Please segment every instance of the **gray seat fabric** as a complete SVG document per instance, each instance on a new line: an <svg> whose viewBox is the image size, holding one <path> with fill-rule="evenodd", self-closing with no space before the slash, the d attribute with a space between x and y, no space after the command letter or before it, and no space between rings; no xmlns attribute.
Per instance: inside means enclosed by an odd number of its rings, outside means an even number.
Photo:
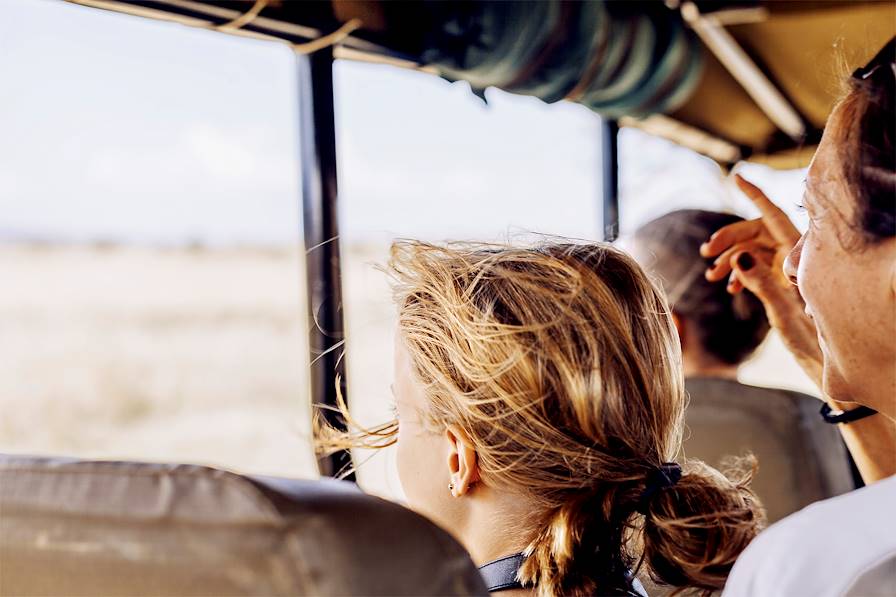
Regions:
<svg viewBox="0 0 896 597"><path fill-rule="evenodd" d="M685 457L700 459L717 468L724 468L723 463L729 457L752 453L757 457L759 469L752 485L766 509L770 524L814 502L851 491L854 486L846 448L835 426L825 424L819 415L820 400L797 392L744 385L733 380L694 377L685 380L690 399L686 414L687 427L683 449ZM648 594L654 597L671 595L673 591L667 587L660 587L644 576L644 583Z"/></svg>
<svg viewBox="0 0 896 597"><path fill-rule="evenodd" d="M20 456L0 456L0 595L31 596L95 596L364 595L483 595L487 593L477 570L461 546L433 523L398 505L364 494L353 485L345 482L251 478L203 466L117 462L93 462Z"/></svg>
<svg viewBox="0 0 896 597"><path fill-rule="evenodd" d="M687 431L683 449L687 457L700 459L719 469L725 458L751 452L758 458L759 470L752 484L766 508L770 524L814 502L847 492L855 488L845 446L836 427L823 422L818 413L821 404L818 399L797 392L744 385L732 380L712 378L688 378L685 385L691 397L686 416Z"/></svg>
<svg viewBox="0 0 896 597"><path fill-rule="evenodd" d="M896 554L891 554L860 574L845 592L848 597L891 597L896 594Z"/></svg>

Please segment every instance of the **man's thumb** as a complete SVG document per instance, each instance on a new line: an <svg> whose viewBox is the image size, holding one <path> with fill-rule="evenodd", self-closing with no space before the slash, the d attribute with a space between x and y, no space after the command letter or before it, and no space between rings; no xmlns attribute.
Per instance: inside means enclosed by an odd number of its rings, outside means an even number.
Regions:
<svg viewBox="0 0 896 597"><path fill-rule="evenodd" d="M737 278L745 288L749 290L764 302L774 301L779 298L775 292L780 289L775 282L773 270L762 260L755 257L747 251L743 251L732 256L730 264Z"/></svg>

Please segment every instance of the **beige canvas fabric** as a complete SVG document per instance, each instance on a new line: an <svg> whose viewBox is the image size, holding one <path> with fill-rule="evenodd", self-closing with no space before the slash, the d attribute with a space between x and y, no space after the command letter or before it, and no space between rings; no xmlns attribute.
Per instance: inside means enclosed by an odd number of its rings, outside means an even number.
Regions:
<svg viewBox="0 0 896 597"><path fill-rule="evenodd" d="M418 515L395 504L363 494L352 485L344 482L250 478L202 466L116 462L90 462L17 456L0 456L0 596L99 596L360 595L486 595L480 576L464 550L446 533Z"/></svg>

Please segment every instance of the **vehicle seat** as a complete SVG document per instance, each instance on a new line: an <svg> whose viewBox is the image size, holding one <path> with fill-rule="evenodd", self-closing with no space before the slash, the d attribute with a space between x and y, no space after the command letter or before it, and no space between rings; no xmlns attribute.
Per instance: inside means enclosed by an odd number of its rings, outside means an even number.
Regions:
<svg viewBox="0 0 896 597"><path fill-rule="evenodd" d="M364 494L351 483L329 480L295 480L244 476L203 466L125 462L100 462L8 455L0 457L0 595L128 596L333 595L487 595L479 573L461 546L441 529L424 518L396 504Z"/></svg>
<svg viewBox="0 0 896 597"><path fill-rule="evenodd" d="M821 402L816 398L796 392L745 385L731 380L704 378L688 378L685 383L691 398L685 418L690 432L682 447L686 456L700 459L717 468L723 467L726 457L752 453L757 457L759 468L752 485L766 509L770 524L814 502L848 492L855 488L845 446L835 426L824 423L818 413Z"/></svg>

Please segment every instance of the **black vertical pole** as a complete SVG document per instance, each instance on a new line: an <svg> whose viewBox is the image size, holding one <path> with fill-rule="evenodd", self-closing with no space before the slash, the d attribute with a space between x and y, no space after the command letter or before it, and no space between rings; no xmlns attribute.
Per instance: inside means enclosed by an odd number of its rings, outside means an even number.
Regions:
<svg viewBox="0 0 896 597"><path fill-rule="evenodd" d="M341 276L337 214L337 173L333 79L333 55L330 47L305 56L298 56L300 136L304 237L306 264L309 324L310 372L312 403L332 407L337 404L336 384L338 379L345 397L345 388L344 329L342 311ZM351 455L346 450L318 460L321 475L333 476L351 467ZM345 423L341 416L325 407L321 412L331 424L344 429ZM345 477L354 480L354 474Z"/></svg>
<svg viewBox="0 0 896 597"><path fill-rule="evenodd" d="M619 177L618 160L618 123L614 120L601 118L601 145L602 175L602 223L605 241L612 242L619 236Z"/></svg>

